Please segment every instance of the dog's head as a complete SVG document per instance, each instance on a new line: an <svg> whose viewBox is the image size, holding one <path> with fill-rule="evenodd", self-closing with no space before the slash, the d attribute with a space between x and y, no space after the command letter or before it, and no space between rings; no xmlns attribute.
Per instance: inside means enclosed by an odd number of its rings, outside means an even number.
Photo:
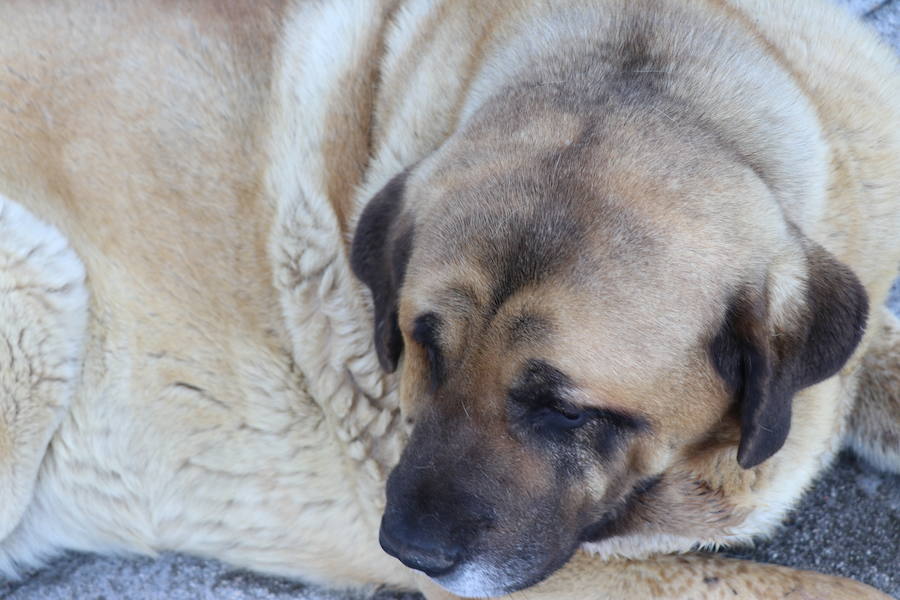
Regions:
<svg viewBox="0 0 900 600"><path fill-rule="evenodd" d="M418 165L396 176L370 201L359 219L352 248L353 271L371 288L375 317L375 347L386 371L399 369L402 409L413 424L411 439L389 481L380 539L385 550L460 595L496 595L534 584L565 563L580 544L610 535L638 497L651 492L667 469L723 421L734 421L738 464L750 469L777 453L788 435L794 393L837 372L858 343L866 316L866 294L852 273L786 221L764 180L700 126L686 134L663 117L618 115L611 109L577 112L563 110L564 101L538 101L526 90L509 94L501 106L484 108L460 134Z"/></svg>

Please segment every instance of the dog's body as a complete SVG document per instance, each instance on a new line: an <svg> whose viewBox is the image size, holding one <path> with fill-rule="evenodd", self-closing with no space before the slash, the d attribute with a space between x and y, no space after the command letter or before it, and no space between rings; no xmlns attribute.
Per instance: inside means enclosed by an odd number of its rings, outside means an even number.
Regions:
<svg viewBox="0 0 900 600"><path fill-rule="evenodd" d="M61 549L150 552L169 549L215 557L254 569L342 585L382 584L437 592L378 547L386 475L399 458L407 433L392 379L382 375L372 344L366 295L350 272L347 249L364 203L397 173L427 162L436 149L451 157L484 106L535 71L538 87L561 86L551 75L566 69L537 60L553 44L621 38L623 29L651 15L653 61L605 68L601 44L598 70L672 76L684 84L675 93L703 105L731 149L772 191L772 232L788 222L851 268L871 303L866 335L839 374L797 393L785 446L760 465L745 471L734 461L737 430L712 402L669 417L693 446L665 469L666 492L634 523L591 545L601 558L578 557L544 587L548 598L657 594L677 597L720 592L719 581L766 598L795 587L837 598L849 581L717 558L650 556L706 544L736 543L769 533L840 446L857 395L866 411L852 420L855 447L897 471L896 422L871 416L890 413L897 393L870 393L856 382L896 378L897 335L881 307L900 261L900 82L895 57L836 9L819 2L688 0L657 5L615 1L559 2L374 2L114 3L5 2L0 8L0 202L0 391L0 569L33 564ZM609 138L619 189L634 189L664 172L673 194L692 177L723 194L737 176L696 148L677 105L647 103L647 135L621 121ZM504 171L506 148L521 144L566 147L580 132L533 115L508 130L519 137L491 137L493 124L518 118L500 111L476 132L485 154L471 159L468 181ZM712 284L699 268L697 280L682 272L660 290L687 289L682 298L633 299L643 310L660 313L660 330L679 331L679 304L699 303ZM733 259L713 240L697 239L667 211L657 222L682 236L676 251L718 273ZM698 208L750 240L770 235L723 205ZM804 276L788 276L769 293L785 306L806 287ZM635 148L652 148L662 138L671 157L646 166ZM858 378L861 363L875 371ZM642 560L615 564L618 555ZM675 134L652 134L670 124ZM440 175L453 186L455 171Z"/></svg>

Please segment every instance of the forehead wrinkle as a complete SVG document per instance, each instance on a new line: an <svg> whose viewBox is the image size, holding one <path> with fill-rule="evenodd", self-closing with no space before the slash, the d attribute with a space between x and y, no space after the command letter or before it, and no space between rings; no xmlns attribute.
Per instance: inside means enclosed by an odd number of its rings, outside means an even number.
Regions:
<svg viewBox="0 0 900 600"><path fill-rule="evenodd" d="M505 327L507 348L515 348L524 345L537 343L546 339L550 334L552 327L551 323L546 317L523 310L512 314L505 319Z"/></svg>
<svg viewBox="0 0 900 600"><path fill-rule="evenodd" d="M548 206L546 210L536 209L508 220L506 235L501 239L492 239L490 257L482 257L480 266L494 275L490 302L487 308L489 317L496 315L503 304L523 290L541 283L575 257L575 249L583 234L576 219L558 206Z"/></svg>
<svg viewBox="0 0 900 600"><path fill-rule="evenodd" d="M454 314L465 317L476 311L480 303L478 296L475 290L472 286L465 284L452 284L438 291L435 295L435 299L443 309Z"/></svg>

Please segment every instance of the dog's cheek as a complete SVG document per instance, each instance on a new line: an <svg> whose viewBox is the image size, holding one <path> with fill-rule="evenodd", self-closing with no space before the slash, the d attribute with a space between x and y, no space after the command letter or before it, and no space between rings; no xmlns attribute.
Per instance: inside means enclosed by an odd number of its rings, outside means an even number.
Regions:
<svg viewBox="0 0 900 600"><path fill-rule="evenodd" d="M429 371L425 352L415 344L410 344L406 346L401 369L398 392L399 393L401 414L409 426L413 426L421 412L429 409L433 400L433 395L429 393L428 384Z"/></svg>
<svg viewBox="0 0 900 600"><path fill-rule="evenodd" d="M578 536L584 511L595 502L594 496L602 496L607 480L604 468L586 450L575 443L549 453L530 450L527 462L507 467L515 480L509 488L497 490L498 495L517 498L518 502L508 503L503 520L497 525L501 538L510 542L509 551L514 553L523 548L532 548L541 555L524 557L534 561L537 569L557 568L565 562L578 544Z"/></svg>

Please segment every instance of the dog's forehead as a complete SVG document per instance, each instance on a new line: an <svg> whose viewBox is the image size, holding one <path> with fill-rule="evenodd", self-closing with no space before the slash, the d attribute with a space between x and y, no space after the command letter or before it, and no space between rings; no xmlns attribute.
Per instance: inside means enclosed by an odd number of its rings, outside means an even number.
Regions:
<svg viewBox="0 0 900 600"><path fill-rule="evenodd" d="M669 216L611 192L607 195L576 178L562 179L537 172L497 179L489 186L459 194L423 219L417 219L409 282L404 291L423 311L428 303L437 303L457 313L476 308L493 317L507 301L527 291L533 303L567 292L568 301L556 303L568 307L575 301L586 306L586 313L608 312L623 304L635 318L649 316L631 306L640 298L662 318L674 318L673 311L686 312L699 304L708 304L721 296L730 258L725 245L717 246L722 233L689 221L684 215Z"/></svg>
<svg viewBox="0 0 900 600"><path fill-rule="evenodd" d="M555 114L534 124L518 142L450 145L434 163L412 178L408 192L416 222L416 260L426 277L444 265L463 262L486 273L492 281L518 285L561 269L579 268L586 272L627 271L635 263L658 264L696 254L703 260L695 268L717 270L738 264L733 252L751 244L741 244L760 199L768 197L764 188L747 167L698 147L662 129L657 135L652 124L627 124L610 133L600 126L573 122L569 116ZM557 121L561 127L555 136L544 135ZM543 144L532 141L534 131Z"/></svg>
<svg viewBox="0 0 900 600"><path fill-rule="evenodd" d="M563 118L560 135L551 136L546 122L531 127L545 143L521 152L503 152L490 141L477 161L457 147L415 176L407 194L415 222L415 242L400 305L401 326L423 312L437 312L445 322L443 337L449 347L488 348L484 356L505 356L506 361L486 361L504 371L505 382L515 374L510 363L532 357L546 358L598 392L611 397L635 397L645 392L646 385L679 378L705 358L705 342L723 315L730 293L749 261L742 220L760 189L749 170L713 155L700 160L691 146L664 131L656 136L652 123L612 133L587 126L584 122Z"/></svg>

